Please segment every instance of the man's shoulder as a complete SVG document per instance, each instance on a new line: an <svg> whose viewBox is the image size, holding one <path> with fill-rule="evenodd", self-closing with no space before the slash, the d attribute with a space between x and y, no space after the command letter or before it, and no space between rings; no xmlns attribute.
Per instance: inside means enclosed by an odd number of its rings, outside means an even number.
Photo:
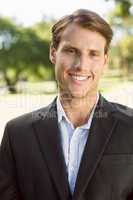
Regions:
<svg viewBox="0 0 133 200"><path fill-rule="evenodd" d="M120 120L125 121L129 123L132 123L133 125L133 108L127 106L122 104L111 102L110 103L111 105L113 109L112 108L113 112L113 115Z"/></svg>
<svg viewBox="0 0 133 200"><path fill-rule="evenodd" d="M20 129L22 128L22 129L27 126L29 126L34 122L39 120L43 118L43 120L51 107L53 103L52 101L52 103L46 106L41 108L28 113L26 113L22 115L12 119L11 120L7 122L6 126L9 127Z"/></svg>

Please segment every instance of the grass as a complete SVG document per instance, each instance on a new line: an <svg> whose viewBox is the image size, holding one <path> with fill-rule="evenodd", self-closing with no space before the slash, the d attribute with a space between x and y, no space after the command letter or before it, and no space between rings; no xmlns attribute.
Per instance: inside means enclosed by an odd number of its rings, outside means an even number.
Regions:
<svg viewBox="0 0 133 200"><path fill-rule="evenodd" d="M123 83L123 80L118 77L112 77L110 78L103 78L101 79L99 87L100 91L104 93L107 92L114 90L114 88L115 88Z"/></svg>

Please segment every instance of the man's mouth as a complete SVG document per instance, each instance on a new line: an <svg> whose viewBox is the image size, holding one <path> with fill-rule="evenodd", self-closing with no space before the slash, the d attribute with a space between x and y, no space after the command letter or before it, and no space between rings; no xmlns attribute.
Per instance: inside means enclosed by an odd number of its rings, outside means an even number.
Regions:
<svg viewBox="0 0 133 200"><path fill-rule="evenodd" d="M89 77L90 76L84 75L75 75L69 74L73 80L83 81L88 79Z"/></svg>

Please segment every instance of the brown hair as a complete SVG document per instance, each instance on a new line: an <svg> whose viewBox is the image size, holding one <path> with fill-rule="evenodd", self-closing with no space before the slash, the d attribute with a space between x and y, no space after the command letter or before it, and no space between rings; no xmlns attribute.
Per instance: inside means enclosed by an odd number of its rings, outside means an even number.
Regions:
<svg viewBox="0 0 133 200"><path fill-rule="evenodd" d="M52 30L52 35L51 46L57 49L59 45L61 39L62 33L69 24L74 23L84 28L100 33L106 40L105 53L107 53L109 48L109 46L113 36L113 32L109 24L101 17L96 13L85 9L81 9L77 10L73 13L70 15L65 16L58 21L58 22L53 25Z"/></svg>

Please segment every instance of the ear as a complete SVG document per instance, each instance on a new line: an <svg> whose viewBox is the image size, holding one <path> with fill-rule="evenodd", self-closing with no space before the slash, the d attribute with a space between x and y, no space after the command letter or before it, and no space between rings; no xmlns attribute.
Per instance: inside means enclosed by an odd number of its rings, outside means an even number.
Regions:
<svg viewBox="0 0 133 200"><path fill-rule="evenodd" d="M50 51L49 56L50 60L52 63L53 64L57 63L56 62L56 51L57 51L54 47L50 47Z"/></svg>
<svg viewBox="0 0 133 200"><path fill-rule="evenodd" d="M104 56L104 67L106 68L108 64L109 56L107 52Z"/></svg>

